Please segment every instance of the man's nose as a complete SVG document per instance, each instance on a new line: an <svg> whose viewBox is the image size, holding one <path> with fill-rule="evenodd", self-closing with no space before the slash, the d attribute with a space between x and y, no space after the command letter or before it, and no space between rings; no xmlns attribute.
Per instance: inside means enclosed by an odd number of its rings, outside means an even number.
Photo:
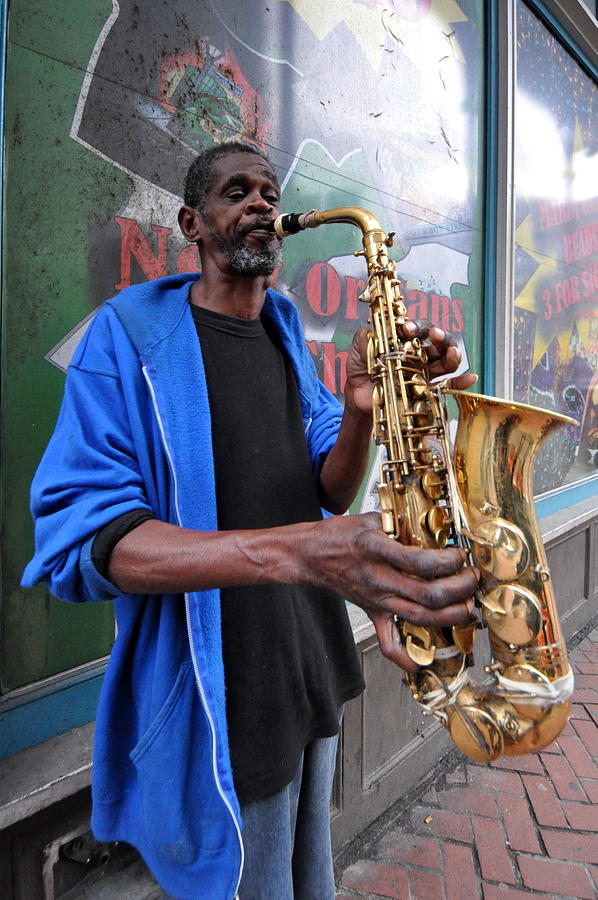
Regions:
<svg viewBox="0 0 598 900"><path fill-rule="evenodd" d="M247 199L246 210L248 212L261 212L259 213L269 212L273 209L273 205L260 194L249 195Z"/></svg>

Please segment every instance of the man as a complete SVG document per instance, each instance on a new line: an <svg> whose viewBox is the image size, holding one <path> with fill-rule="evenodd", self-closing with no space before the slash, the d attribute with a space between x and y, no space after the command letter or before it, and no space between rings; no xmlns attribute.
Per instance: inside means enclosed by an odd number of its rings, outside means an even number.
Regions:
<svg viewBox="0 0 598 900"><path fill-rule="evenodd" d="M338 515L348 508L363 475L370 438L372 389L363 360L365 335L356 337L348 362L344 412L317 379L293 305L267 287L280 258L280 243L267 226L278 213L280 190L269 160L241 144L228 144L201 154L189 169L179 223L185 237L199 246L203 274L174 276L125 290L101 309L72 360L58 424L31 489L38 549L23 578L26 586L45 578L54 594L70 601L114 599L118 629L97 714L93 772L93 830L100 840L127 840L139 849L162 886L177 898L312 898L332 900L334 894L327 808L342 705L363 687L342 597L362 606L374 622L383 654L412 670L398 638L394 615L422 624L449 625L468 620L477 579L459 550L425 551L390 541L379 529L377 516L321 517L320 506ZM442 331L431 329L431 374L455 370L459 356Z"/></svg>

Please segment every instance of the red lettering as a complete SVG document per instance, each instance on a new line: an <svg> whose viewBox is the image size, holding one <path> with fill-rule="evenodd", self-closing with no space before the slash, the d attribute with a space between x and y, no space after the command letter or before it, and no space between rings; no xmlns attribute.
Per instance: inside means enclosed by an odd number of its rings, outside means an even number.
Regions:
<svg viewBox="0 0 598 900"><path fill-rule="evenodd" d="M446 331L450 331L450 326L449 322L450 316L450 305L448 297L432 293L431 296L431 319L434 324L438 325Z"/></svg>
<svg viewBox="0 0 598 900"><path fill-rule="evenodd" d="M314 358L317 358L318 351L317 350L317 342L312 339L310 340L306 340L305 342L310 352Z"/></svg>
<svg viewBox="0 0 598 900"><path fill-rule="evenodd" d="M357 320L360 318L358 310L358 297L364 290L366 286L365 280L361 279L356 279L347 275L346 280L346 305L345 318L349 320Z"/></svg>
<svg viewBox="0 0 598 900"><path fill-rule="evenodd" d="M544 319L547 321L551 319L553 315L553 308L551 296L551 293L549 289L545 289L542 294L542 298L544 301Z"/></svg>
<svg viewBox="0 0 598 900"><path fill-rule="evenodd" d="M316 263L309 269L306 280L306 294L309 305L316 314L322 316L329 316L337 312L340 304L341 292L341 285L339 277L334 268L329 263Z"/></svg>
<svg viewBox="0 0 598 900"><path fill-rule="evenodd" d="M177 260L176 269L176 273L184 273L197 272L201 269L197 245L191 244L183 249L178 256Z"/></svg>
<svg viewBox="0 0 598 900"><path fill-rule="evenodd" d="M565 262L568 264L598 251L598 224L595 223L573 232L569 234L563 235Z"/></svg>
<svg viewBox="0 0 598 900"><path fill-rule="evenodd" d="M556 284L554 288L556 300L557 314L560 314L563 310L563 282Z"/></svg>
<svg viewBox="0 0 598 900"><path fill-rule="evenodd" d="M167 275L168 236L172 233L172 229L152 224L152 229L157 235L158 248L155 254L136 221L121 217L114 217L121 230L120 259L120 282L115 285L115 289L120 290L131 285L131 258L134 257L148 280Z"/></svg>
<svg viewBox="0 0 598 900"><path fill-rule="evenodd" d="M539 215L540 221L540 229L552 228L571 221L577 218L579 214L578 204L574 202L556 203L548 204L543 201L540 205Z"/></svg>
<svg viewBox="0 0 598 900"><path fill-rule="evenodd" d="M416 320L424 319L428 319L428 297L423 291L417 290L410 290L407 295L407 301L418 301L407 305L407 312L408 318Z"/></svg>
<svg viewBox="0 0 598 900"><path fill-rule="evenodd" d="M584 298L588 298L598 291L598 263L594 263L588 269L584 270L582 274L583 294Z"/></svg>
<svg viewBox="0 0 598 900"><path fill-rule="evenodd" d="M336 351L336 344L332 342L322 342L323 354L323 384L334 394L344 392L346 381L346 370L348 355L348 351Z"/></svg>
<svg viewBox="0 0 598 900"><path fill-rule="evenodd" d="M427 294L420 290L413 289L406 294L406 308L408 318L416 320L429 320L450 332L462 332L464 328L464 319L463 312L465 304L463 298L452 298L434 293Z"/></svg>
<svg viewBox="0 0 598 900"><path fill-rule="evenodd" d="M569 308L571 304L575 304L579 302L580 298L579 293L579 276L573 275L561 282L555 284L554 289L556 298L557 314L561 313L565 307L565 309Z"/></svg>
<svg viewBox="0 0 598 900"><path fill-rule="evenodd" d="M540 229L543 230L547 227L547 207L545 202L540 203Z"/></svg>
<svg viewBox="0 0 598 900"><path fill-rule="evenodd" d="M458 333L464 332L464 321L462 313L464 305L464 300L460 298L454 298L452 303L453 321L451 331Z"/></svg>
<svg viewBox="0 0 598 900"><path fill-rule="evenodd" d="M564 234L563 239L565 261L568 265L574 258L573 251L571 246L572 242L572 236L568 234Z"/></svg>

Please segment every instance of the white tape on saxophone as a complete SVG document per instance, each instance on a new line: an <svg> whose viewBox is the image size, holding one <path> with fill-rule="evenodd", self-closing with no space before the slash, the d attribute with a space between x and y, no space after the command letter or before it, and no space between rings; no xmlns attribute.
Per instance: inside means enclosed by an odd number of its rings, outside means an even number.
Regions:
<svg viewBox="0 0 598 900"><path fill-rule="evenodd" d="M469 681L469 673L465 665L465 656L460 670L453 680L449 682L442 688L426 693L418 703L418 704L426 714L432 714L446 722L448 717L443 708L445 708L454 704L460 691ZM441 705L443 709L438 709Z"/></svg>
<svg viewBox="0 0 598 900"><path fill-rule="evenodd" d="M499 686L499 693L503 698L512 702L519 699L527 705L544 705L548 703L562 703L569 699L573 693L574 687L574 678L571 669L566 675L553 681L534 683L515 681L496 673L496 679Z"/></svg>
<svg viewBox="0 0 598 900"><path fill-rule="evenodd" d="M435 648L434 653L434 659L441 660L452 658L461 654L461 652L455 645L451 645L443 648Z"/></svg>

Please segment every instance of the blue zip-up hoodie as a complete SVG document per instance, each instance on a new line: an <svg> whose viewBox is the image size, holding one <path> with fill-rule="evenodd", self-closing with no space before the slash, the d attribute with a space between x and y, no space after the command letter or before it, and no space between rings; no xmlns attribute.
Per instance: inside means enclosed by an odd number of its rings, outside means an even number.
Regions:
<svg viewBox="0 0 598 900"><path fill-rule="evenodd" d="M129 510L146 509L161 520L197 530L217 530L217 521L209 404L200 347L189 304L189 291L198 275L171 276L126 289L102 307L76 350L66 379L65 394L57 425L32 484L32 511L35 521L36 551L22 578L25 587L46 581L52 594L69 601L114 599L118 629L97 712L92 774L92 829L99 840L125 840L137 847L162 887L179 898L227 900L237 893L243 858L239 809L234 791L227 740L218 590L163 596L123 595L97 572L90 554L95 534L103 526ZM337 437L342 408L318 380L295 307L281 294L268 290L263 311L276 326L296 374L314 477Z"/></svg>

